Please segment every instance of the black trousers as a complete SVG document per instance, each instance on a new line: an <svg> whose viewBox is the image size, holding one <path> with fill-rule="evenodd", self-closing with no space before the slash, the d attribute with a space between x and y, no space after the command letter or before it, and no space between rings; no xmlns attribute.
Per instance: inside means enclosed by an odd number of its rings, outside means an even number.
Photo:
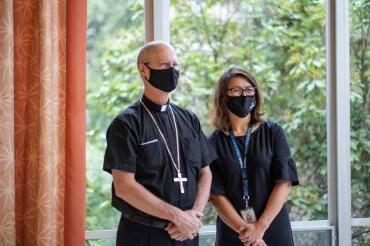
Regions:
<svg viewBox="0 0 370 246"><path fill-rule="evenodd" d="M199 235L192 240L186 240L182 242L171 239L169 235L165 230L152 227L133 222L125 219L121 217L117 232L116 246L199 246Z"/></svg>

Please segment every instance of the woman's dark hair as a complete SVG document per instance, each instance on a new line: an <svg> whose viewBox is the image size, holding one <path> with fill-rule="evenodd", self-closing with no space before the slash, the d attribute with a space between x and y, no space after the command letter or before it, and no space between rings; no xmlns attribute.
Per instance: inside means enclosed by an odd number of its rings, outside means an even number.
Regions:
<svg viewBox="0 0 370 246"><path fill-rule="evenodd" d="M222 74L218 81L215 89L214 98L214 112L212 118L212 124L215 128L220 130L225 131L231 128L228 116L227 99L227 89L228 85L232 78L236 77L240 77L246 79L252 86L256 88L255 96L256 98L256 106L251 112L251 121L254 123L262 122L264 113L263 108L264 102L258 87L255 79L250 73L243 69L239 67L232 67Z"/></svg>

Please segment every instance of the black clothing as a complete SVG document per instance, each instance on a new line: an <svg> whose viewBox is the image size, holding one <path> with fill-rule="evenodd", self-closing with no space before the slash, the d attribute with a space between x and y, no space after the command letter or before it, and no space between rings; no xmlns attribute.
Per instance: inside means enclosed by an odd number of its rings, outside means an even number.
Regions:
<svg viewBox="0 0 370 246"><path fill-rule="evenodd" d="M292 181L293 186L299 184L295 163L291 156L290 149L282 128L276 123L269 121L260 123L262 124L252 133L248 149L247 162L249 193L250 198L249 203L254 209L258 220L266 206L268 199L277 180L287 180ZM210 166L213 176L211 195L225 195L240 215L240 210L246 208L242 198L242 178L240 166L228 135L221 131L217 130L209 137L211 143L216 151L218 158ZM286 246L293 245L293 241L288 212L285 204L264 234L264 239L267 245L282 245ZM230 228L218 217L217 224L217 234L216 245L242 245L240 241L237 233ZM238 147L243 151L244 145L245 136L236 137Z"/></svg>
<svg viewBox="0 0 370 246"><path fill-rule="evenodd" d="M192 208L196 196L197 182L199 175L201 169L211 163L216 157L205 136L201 129L199 121L195 114L169 102L167 105L157 105L143 95L142 101L152 113L165 137L174 159L177 164L175 128L169 105L171 105L175 117L179 135L180 159L182 177L187 177L187 182L184 182L185 193L181 195L178 181L174 183L174 178L177 178L177 172L166 149L164 142L155 124L139 100L114 119L107 131L107 146L104 161L104 170L110 173L112 169L116 169L134 173L136 181L142 185L153 194L166 202L183 210L188 210ZM129 215L147 217L153 219L161 220L136 209L115 195L114 187L112 184L112 205L117 209L124 212Z"/></svg>
<svg viewBox="0 0 370 246"><path fill-rule="evenodd" d="M180 241L170 240L167 232L164 230L136 223L125 219L121 217L117 232L117 236L116 245L119 246L194 246L199 244L199 236L197 236L191 240Z"/></svg>

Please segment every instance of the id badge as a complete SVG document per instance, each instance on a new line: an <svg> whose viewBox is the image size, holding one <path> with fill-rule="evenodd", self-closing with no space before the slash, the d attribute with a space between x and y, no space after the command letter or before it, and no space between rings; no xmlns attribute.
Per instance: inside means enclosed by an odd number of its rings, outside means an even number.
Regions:
<svg viewBox="0 0 370 246"><path fill-rule="evenodd" d="M249 224L251 223L255 223L257 220L256 221L256 216L253 208L251 207L249 207L246 209L241 210L241 214L244 221Z"/></svg>

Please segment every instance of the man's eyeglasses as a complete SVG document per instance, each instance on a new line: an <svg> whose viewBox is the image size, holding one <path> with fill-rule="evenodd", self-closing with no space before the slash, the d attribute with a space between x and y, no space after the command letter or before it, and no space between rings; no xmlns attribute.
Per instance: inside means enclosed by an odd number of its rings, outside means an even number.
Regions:
<svg viewBox="0 0 370 246"><path fill-rule="evenodd" d="M234 87L226 90L230 92L232 96L241 96L245 94L247 96L251 96L255 95L256 87L249 86L245 88L244 89L240 87Z"/></svg>
<svg viewBox="0 0 370 246"><path fill-rule="evenodd" d="M171 67L175 68L175 69L179 70L183 67L182 64L178 63L164 62L160 62L159 65L156 66L156 69L167 69ZM150 64L149 62L143 64L146 64L144 65Z"/></svg>

